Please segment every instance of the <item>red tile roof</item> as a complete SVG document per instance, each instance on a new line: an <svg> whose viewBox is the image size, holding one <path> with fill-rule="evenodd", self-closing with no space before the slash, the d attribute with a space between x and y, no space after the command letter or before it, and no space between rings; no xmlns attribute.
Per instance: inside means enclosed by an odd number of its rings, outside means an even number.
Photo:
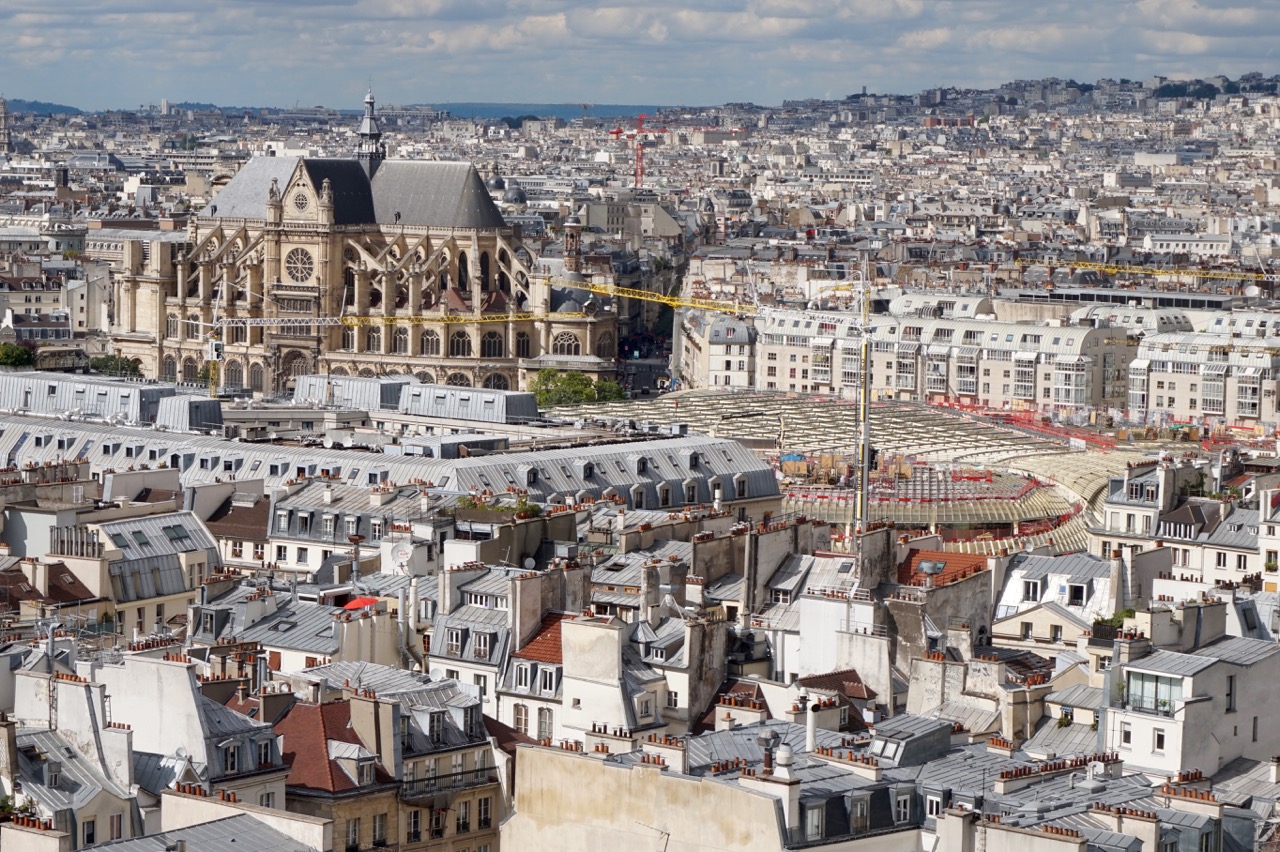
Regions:
<svg viewBox="0 0 1280 852"><path fill-rule="evenodd" d="M905 585L925 586L927 575L919 570L920 563L925 561L940 562L944 565L942 572L933 576L933 586L946 585L987 569L987 559L985 555L980 555L911 549L905 561L898 567L898 583Z"/></svg>
<svg viewBox="0 0 1280 852"><path fill-rule="evenodd" d="M768 703L759 684L749 680L730 679L723 682L712 697L707 709L697 721L694 727L694 733L701 733L715 730L718 707L722 698L731 697L764 702L764 719L770 719L775 718L769 709Z"/></svg>
<svg viewBox="0 0 1280 852"><path fill-rule="evenodd" d="M563 663L561 625L564 620L574 617L565 613L548 613L543 616L541 628L527 644L511 656L516 658L551 664L559 664Z"/></svg>
<svg viewBox="0 0 1280 852"><path fill-rule="evenodd" d="M797 684L804 687L843 695L849 698L868 700L876 697L877 693L865 684L856 670L850 668L822 674L817 674L799 678Z"/></svg>
<svg viewBox="0 0 1280 852"><path fill-rule="evenodd" d="M487 733L492 738L501 750L513 756L518 754L517 744L536 744L537 740L510 727L501 722L486 715L481 717Z"/></svg>
<svg viewBox="0 0 1280 852"><path fill-rule="evenodd" d="M345 699L321 704L295 703L286 715L273 725L276 733L283 736L283 760L292 766L285 785L319 791L337 793L355 790L359 787L329 755L328 741L333 740L360 745L361 741L350 726L350 701ZM386 783L394 780L380 764L375 766L375 783Z"/></svg>

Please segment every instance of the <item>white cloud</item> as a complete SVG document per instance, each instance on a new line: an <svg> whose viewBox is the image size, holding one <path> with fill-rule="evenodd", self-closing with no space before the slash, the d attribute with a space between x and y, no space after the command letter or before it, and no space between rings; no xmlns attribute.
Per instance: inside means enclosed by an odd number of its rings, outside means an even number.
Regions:
<svg viewBox="0 0 1280 852"><path fill-rule="evenodd" d="M185 99L256 106L294 102L357 105L370 79L381 101L436 103L457 100L548 102L574 101L693 104L743 100L774 104L785 98L850 93L864 84L872 91L910 92L941 85L992 85L1009 79L1052 75L1088 80L1103 76L1142 78L1154 73L1237 74L1250 70L1275 71L1272 46L1280 32L1280 17L1240 0L1079 0L1071 4L1032 4L1022 0L690 0L683 4L648 0L150 0L9 0L0 4L0 75L9 96L58 101L93 108Z"/></svg>

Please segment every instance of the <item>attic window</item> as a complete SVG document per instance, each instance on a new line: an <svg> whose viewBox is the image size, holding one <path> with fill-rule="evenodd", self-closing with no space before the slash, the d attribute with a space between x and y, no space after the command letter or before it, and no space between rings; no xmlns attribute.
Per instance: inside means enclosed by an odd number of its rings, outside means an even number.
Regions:
<svg viewBox="0 0 1280 852"><path fill-rule="evenodd" d="M287 620L285 621L281 621L272 626L272 630L277 632L284 633L289 631L296 627L296 621Z"/></svg>
<svg viewBox="0 0 1280 852"><path fill-rule="evenodd" d="M190 538L186 529L177 525L172 525L161 528L170 541L176 541Z"/></svg>
<svg viewBox="0 0 1280 852"><path fill-rule="evenodd" d="M128 546L128 541L121 533L110 533L109 536L113 542L117 547L122 549Z"/></svg>
<svg viewBox="0 0 1280 852"><path fill-rule="evenodd" d="M443 729L444 713L440 711L432 711L429 716L428 736L432 743L438 743L442 741Z"/></svg>
<svg viewBox="0 0 1280 852"><path fill-rule="evenodd" d="M144 532L140 530L132 531L132 536L137 543L141 545L149 545L150 543Z"/></svg>

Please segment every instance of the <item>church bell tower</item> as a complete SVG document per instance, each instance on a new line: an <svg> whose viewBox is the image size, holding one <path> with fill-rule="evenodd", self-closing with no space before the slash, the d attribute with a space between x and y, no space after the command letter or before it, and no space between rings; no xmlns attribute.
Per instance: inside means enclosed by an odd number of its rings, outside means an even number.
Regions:
<svg viewBox="0 0 1280 852"><path fill-rule="evenodd" d="M375 113L375 99L370 89L364 100L365 109L358 132L360 139L355 156L361 163L370 180L386 155L386 147L381 141L382 136Z"/></svg>

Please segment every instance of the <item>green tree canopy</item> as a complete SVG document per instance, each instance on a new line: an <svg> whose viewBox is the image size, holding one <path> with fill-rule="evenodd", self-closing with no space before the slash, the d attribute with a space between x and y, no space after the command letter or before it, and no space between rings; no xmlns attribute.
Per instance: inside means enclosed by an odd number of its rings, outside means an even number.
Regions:
<svg viewBox="0 0 1280 852"><path fill-rule="evenodd" d="M89 363L93 371L115 375L132 376L141 376L141 368L133 361L120 355L107 355L92 358Z"/></svg>
<svg viewBox="0 0 1280 852"><path fill-rule="evenodd" d="M611 401L623 399L625 394L622 388L617 382L609 380L592 381L584 372L568 371L563 372L550 368L539 370L530 383L529 390L535 394L540 408L548 408L597 401Z"/></svg>
<svg viewBox="0 0 1280 852"><path fill-rule="evenodd" d="M33 353L28 348L16 343L0 343L0 366L20 367L33 365L34 361Z"/></svg>

